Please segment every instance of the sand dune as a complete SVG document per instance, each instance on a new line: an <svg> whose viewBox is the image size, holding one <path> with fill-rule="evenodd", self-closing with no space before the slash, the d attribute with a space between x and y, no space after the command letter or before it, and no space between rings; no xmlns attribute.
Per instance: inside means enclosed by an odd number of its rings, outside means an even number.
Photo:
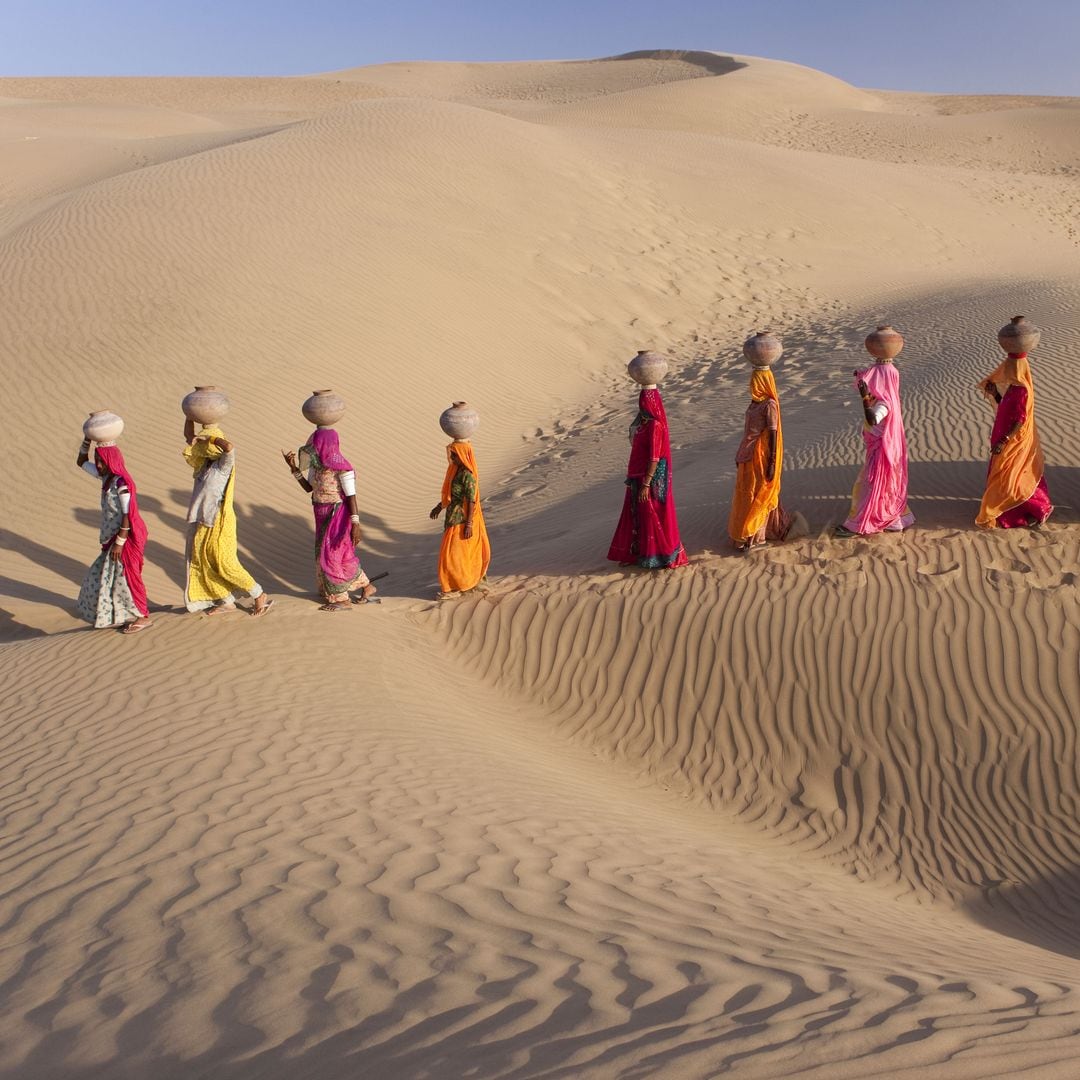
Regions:
<svg viewBox="0 0 1080 1080"><path fill-rule="evenodd" d="M1076 1061L1080 972L1076 716L1080 714L1080 439L1068 395L1076 353L1078 108L1075 99L951 98L861 90L795 64L722 54L656 50L600 60L517 64L389 64L294 79L0 79L0 333L17 446L50 481L14 499L0 552L0 809L1 1076L25 1078L158 1077L1063 1077ZM218 382L232 395L242 557L279 602L267 620L180 616L185 492L178 400L196 382ZM277 456L308 433L298 407L313 387L334 386L349 402L341 439L360 474L367 570L390 570L384 604L329 621L311 604L309 510ZM109 405L128 419L123 444L151 530L147 579L157 625L135 641L82 629L70 609L96 540L95 485L71 467L85 411ZM1041 533L975 534L990 417L973 384L996 364L995 329L1019 310L1045 330L1034 363L1055 518ZM617 514L633 398L622 365L644 346L667 351L677 499L691 567L659 578L624 573L603 560ZM850 380L866 330L884 319L899 325L916 531L847 545L832 538L861 458ZM738 560L723 542L747 380L740 341L765 323L784 335L785 503L809 519L809 537ZM477 450L495 555L490 593L449 606L430 603L439 530L426 519L445 465L437 413L462 396L482 410Z"/></svg>

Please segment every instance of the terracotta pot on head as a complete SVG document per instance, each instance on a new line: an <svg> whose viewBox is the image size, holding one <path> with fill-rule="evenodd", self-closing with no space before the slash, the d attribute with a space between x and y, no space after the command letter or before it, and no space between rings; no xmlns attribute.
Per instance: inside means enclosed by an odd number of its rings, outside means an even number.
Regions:
<svg viewBox="0 0 1080 1080"><path fill-rule="evenodd" d="M439 424L445 434L455 441L469 441L479 426L479 416L477 410L463 401L456 401L440 415Z"/></svg>
<svg viewBox="0 0 1080 1080"><path fill-rule="evenodd" d="M1041 337L1041 331L1021 315L1013 316L1009 323L1000 329L997 336L1000 347L1008 353L1016 354L1030 352L1038 345Z"/></svg>
<svg viewBox="0 0 1080 1080"><path fill-rule="evenodd" d="M205 426L215 424L228 413L230 406L227 396L216 386L196 386L194 390L184 397L181 404L185 416L193 421Z"/></svg>
<svg viewBox="0 0 1080 1080"><path fill-rule="evenodd" d="M743 355L755 368L768 368L779 359L783 352L783 347L781 339L768 330L757 331L743 343Z"/></svg>
<svg viewBox="0 0 1080 1080"><path fill-rule="evenodd" d="M627 365L627 372L632 379L646 389L654 389L665 377L669 368L668 360L661 353L645 350L641 350Z"/></svg>
<svg viewBox="0 0 1080 1080"><path fill-rule="evenodd" d="M86 438L100 445L113 445L123 432L124 428L124 422L120 416L108 410L99 410L89 414L88 418L83 424L83 433Z"/></svg>
<svg viewBox="0 0 1080 1080"><path fill-rule="evenodd" d="M307 420L320 428L330 427L340 420L345 411L345 401L330 389L313 391L312 395L302 404L302 412Z"/></svg>
<svg viewBox="0 0 1080 1080"><path fill-rule="evenodd" d="M864 343L867 350L879 363L889 362L900 353L905 344L903 336L890 325L880 325L872 333L867 336Z"/></svg>

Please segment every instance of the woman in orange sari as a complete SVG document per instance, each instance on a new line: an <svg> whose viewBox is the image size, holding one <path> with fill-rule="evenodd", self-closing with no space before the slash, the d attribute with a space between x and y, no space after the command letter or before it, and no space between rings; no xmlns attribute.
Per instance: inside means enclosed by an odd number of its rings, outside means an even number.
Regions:
<svg viewBox="0 0 1080 1080"><path fill-rule="evenodd" d="M1034 416L1034 392L1033 381L1026 353L1009 353L1007 358L980 386L985 396L997 405L991 436L990 460L986 485L976 524L983 528L1038 527L1046 521L1053 510L1043 473L1044 461Z"/></svg>
<svg viewBox="0 0 1080 1080"><path fill-rule="evenodd" d="M446 598L476 588L485 578L490 561L491 552L480 500L478 473L473 446L468 440L454 440L447 448L448 465L443 484L441 499L429 513L433 521L445 510L444 532L440 551L438 569L440 588L439 598Z"/></svg>
<svg viewBox="0 0 1080 1080"><path fill-rule="evenodd" d="M780 482L783 454L783 442L778 397L772 371L766 367L754 367L750 379L751 402L746 411L744 436L736 454L737 478L729 520L728 531L736 549L744 551L765 545L767 541L780 541L786 537L793 520L780 504Z"/></svg>

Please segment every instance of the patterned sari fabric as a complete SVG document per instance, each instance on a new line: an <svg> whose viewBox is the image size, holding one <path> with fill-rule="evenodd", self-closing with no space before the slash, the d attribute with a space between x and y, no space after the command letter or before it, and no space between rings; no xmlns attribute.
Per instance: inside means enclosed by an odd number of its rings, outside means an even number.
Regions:
<svg viewBox="0 0 1080 1080"><path fill-rule="evenodd" d="M341 455L337 432L327 427L316 430L300 452L301 459L309 463L315 531L315 575L318 590L325 604L346 604L350 602L349 592L368 586L369 579L363 570L351 534L351 517L339 476L343 472L352 472L352 465Z"/></svg>
<svg viewBox="0 0 1080 1080"><path fill-rule="evenodd" d="M101 501L102 517L99 538L102 548L101 553L89 569L80 589L77 606L79 616L97 628L118 626L149 615L147 595L142 579L145 547L148 531L138 509L136 488L119 449L114 446L99 445L95 452L96 462L106 470L103 479ZM124 517L120 501L122 488L130 498L128 511L129 531L127 543L122 546L119 563L112 560L111 551Z"/></svg>
<svg viewBox="0 0 1080 1080"><path fill-rule="evenodd" d="M891 361L877 362L855 377L866 382L868 390L887 410L885 417L873 425L865 424L863 433L866 455L864 464L854 486L850 511L844 527L854 533L866 535L887 531L900 531L915 523L907 504L908 480L908 454L899 393L899 373Z"/></svg>
<svg viewBox="0 0 1080 1080"><path fill-rule="evenodd" d="M780 481L783 456L783 441L778 398L773 373L767 369L754 369L750 382L751 405L747 408L743 440L736 454L737 476L728 526L729 536L737 546L758 546L768 540L782 540L790 528L792 518L780 506ZM770 481L766 476L769 454L769 431L775 432L776 447L774 476Z"/></svg>
<svg viewBox="0 0 1080 1080"><path fill-rule="evenodd" d="M208 442L195 442L182 451L196 477L187 519L189 523L186 555L187 568L185 600L188 611L204 610L219 601L230 600L237 591L256 595L261 592L254 579L239 561L237 549L237 524L233 501L235 477L235 451L226 452ZM206 425L199 434L210 438L226 438L219 427Z"/></svg>
<svg viewBox="0 0 1080 1080"><path fill-rule="evenodd" d="M474 450L468 440L456 440L447 447L448 465L443 484L441 503L445 510L444 531L439 556L438 573L442 593L463 592L473 589L484 580L490 564L491 550L480 498L479 479ZM472 536L467 540L463 534L466 518L464 504L468 500L472 505Z"/></svg>
<svg viewBox="0 0 1080 1080"><path fill-rule="evenodd" d="M1032 377L1026 354L1009 354L1008 358L985 381L1007 386L998 405L990 438L991 447L1001 441L1019 424L1019 430L1012 436L998 455L991 455L985 489L976 524L983 528L1015 528L1045 522L1053 511L1043 473L1044 463L1034 415L1034 390Z"/></svg>
<svg viewBox="0 0 1080 1080"><path fill-rule="evenodd" d="M646 569L673 568L687 564L688 559L680 539L673 493L670 439L666 416L659 389L643 389L640 394L638 415L631 427L631 451L628 464L623 509L607 556L609 560L627 564L634 563ZM639 499L642 483L653 461L657 462L647 501Z"/></svg>

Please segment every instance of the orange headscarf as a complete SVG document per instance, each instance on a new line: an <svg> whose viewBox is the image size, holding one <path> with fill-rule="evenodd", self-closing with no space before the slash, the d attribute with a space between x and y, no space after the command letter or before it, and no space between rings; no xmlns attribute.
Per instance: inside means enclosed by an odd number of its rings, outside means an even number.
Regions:
<svg viewBox="0 0 1080 1080"><path fill-rule="evenodd" d="M476 478L476 503L480 502L479 483L479 477L472 443L466 440L460 441L455 440L446 447L448 466L443 482L441 502L444 507L449 505L451 500L451 485L459 467L453 456L455 453L461 464Z"/></svg>
<svg viewBox="0 0 1080 1080"><path fill-rule="evenodd" d="M1026 355L1009 355L981 385L989 381L1002 384L1023 386L1028 393L1024 420L1018 433L1008 441L1000 454L992 457L986 487L976 522L979 527L994 528L999 515L1031 499L1043 475L1044 459L1034 420L1035 399L1032 375Z"/></svg>
<svg viewBox="0 0 1080 1080"><path fill-rule="evenodd" d="M736 542L752 537L764 527L769 516L779 504L780 482L783 450L782 427L780 422L778 395L772 371L768 368L753 368L749 385L752 402L771 400L776 404L777 417L775 467L772 481L765 477L768 460L768 440L764 437L758 439L751 460L739 465L729 524L729 533Z"/></svg>

